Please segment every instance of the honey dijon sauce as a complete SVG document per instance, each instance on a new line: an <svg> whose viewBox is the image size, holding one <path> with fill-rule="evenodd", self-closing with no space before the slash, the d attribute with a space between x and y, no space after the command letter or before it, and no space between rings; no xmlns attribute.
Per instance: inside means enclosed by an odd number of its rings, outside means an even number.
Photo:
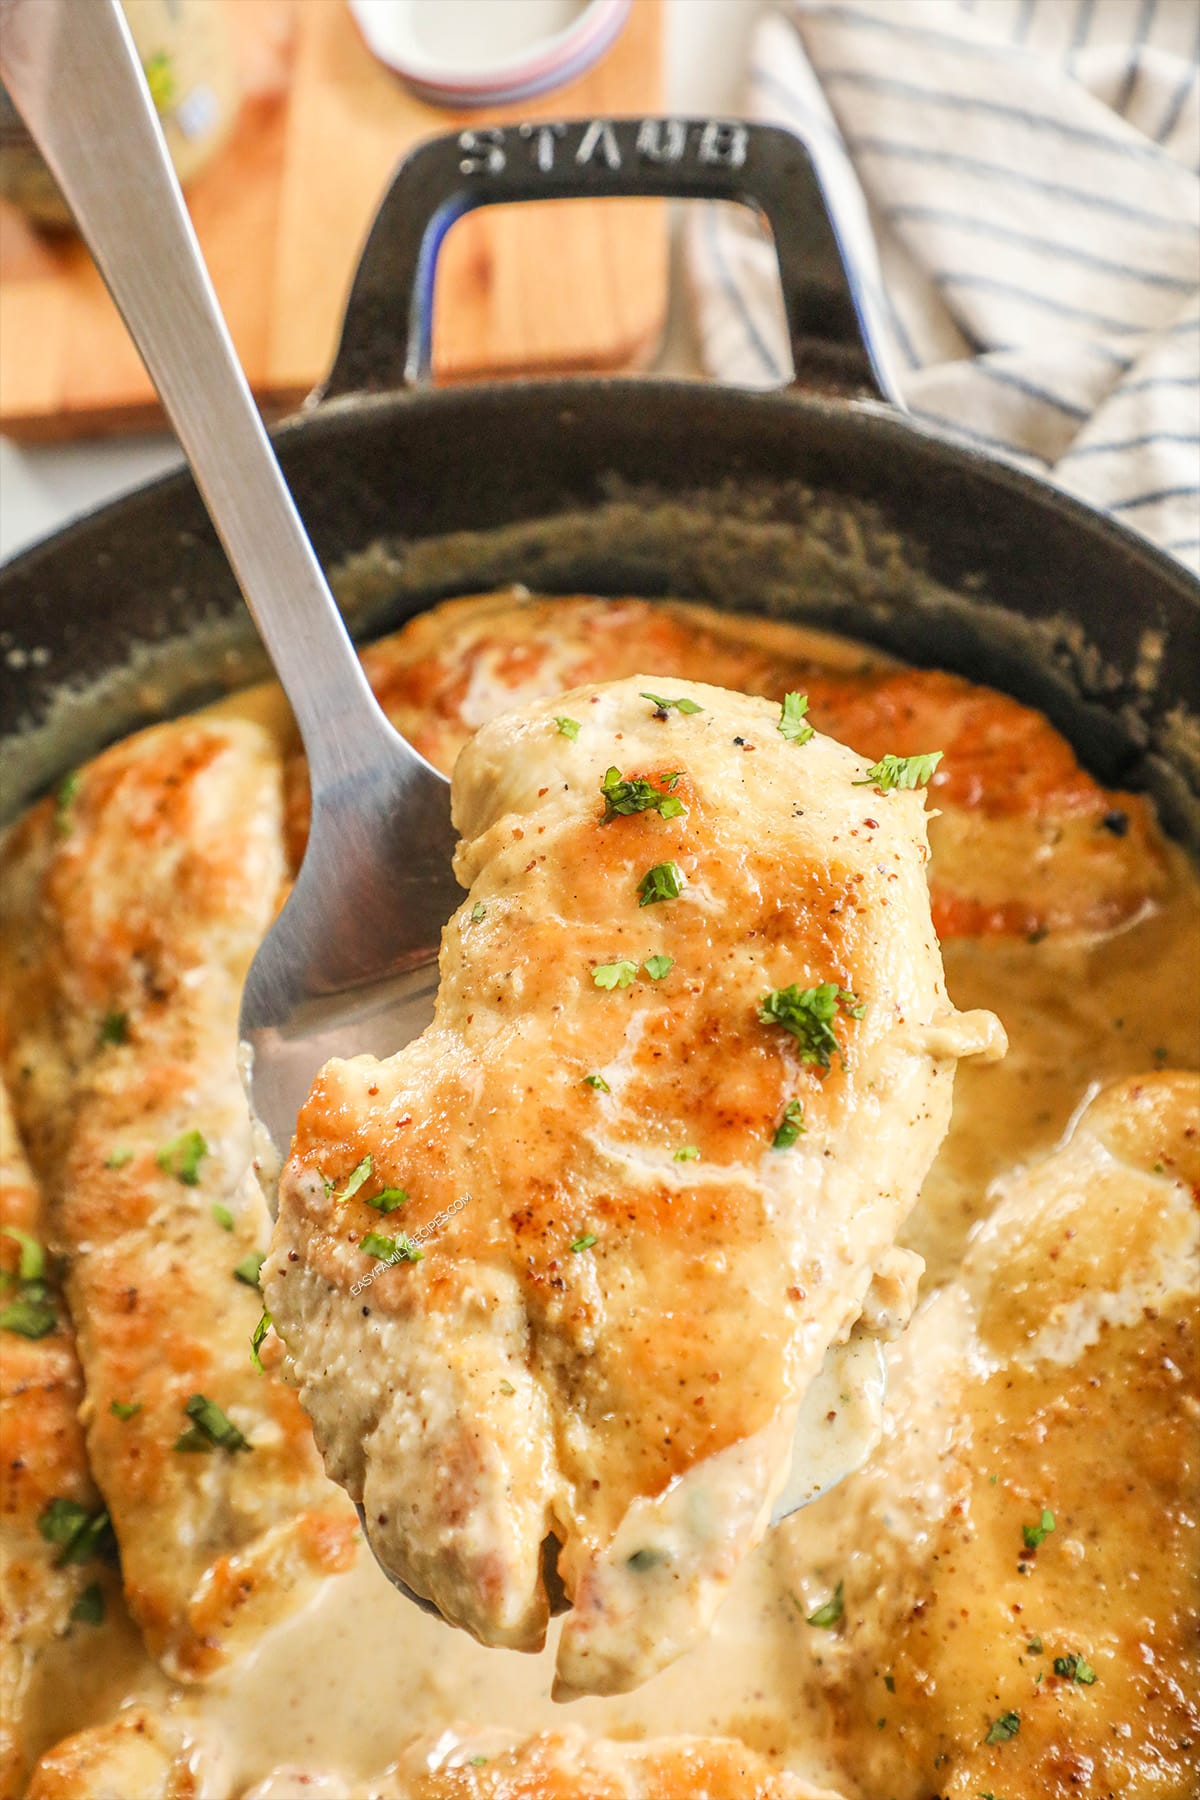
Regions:
<svg viewBox="0 0 1200 1800"><path fill-rule="evenodd" d="M391 1761L405 1739L456 1724L534 1731L569 1718L594 1731L625 1737L687 1733L734 1735L813 1781L839 1785L827 1715L807 1658L797 1654L797 1625L810 1607L797 1592L795 1546L804 1541L807 1513L788 1525L789 1555L769 1540L743 1567L706 1643L629 1695L557 1705L549 1697L560 1626L554 1623L546 1649L533 1656L486 1648L418 1610L393 1589L362 1544L352 1572L325 1578L309 1606L267 1634L250 1656L200 1687L172 1685L149 1659L115 1603L104 1626L75 1625L35 1672L28 1749L34 1756L67 1733L108 1719L124 1701L137 1697L166 1712L212 1756L206 1800L228 1800L279 1766L332 1772L348 1794ZM905 1235L927 1261L926 1286L941 1284L956 1272L972 1225L990 1211L992 1185L1057 1144L1072 1117L1094 1089L1126 1073L1200 1065L1200 878L1181 852L1168 847L1166 882L1142 916L1109 936L957 938L942 945L948 990L958 1008L992 1008L1006 1027L1011 1049L999 1064L966 1063L957 1072L953 1121ZM878 666L883 660L801 629L769 625L771 651L840 668ZM278 690L264 686L220 703L216 713L254 718L289 748L293 730ZM749 635L761 629L754 621L737 621Z"/></svg>
<svg viewBox="0 0 1200 1800"><path fill-rule="evenodd" d="M1078 1108L1091 1093L1124 1075L1164 1068L1194 1068L1200 1065L1200 887L1194 866L1177 846L1167 846L1168 877L1164 893L1147 915L1114 935L1099 938L960 940L942 945L948 992L962 1010L987 1004L998 1014L1008 1033L1010 1051L1000 1063L965 1062L957 1070L953 1121L903 1238L927 1260L926 1286L943 1282L957 1269L971 1225L990 1211L990 1184L1058 1142Z"/></svg>

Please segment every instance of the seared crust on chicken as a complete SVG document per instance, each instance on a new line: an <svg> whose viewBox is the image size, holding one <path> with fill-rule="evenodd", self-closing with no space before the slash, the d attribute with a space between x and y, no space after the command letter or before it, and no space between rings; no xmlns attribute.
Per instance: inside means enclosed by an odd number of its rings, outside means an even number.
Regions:
<svg viewBox="0 0 1200 1800"><path fill-rule="evenodd" d="M788 690L807 690L816 727L874 759L944 751L931 793L932 898L934 925L941 938L1109 931L1133 920L1162 890L1166 876L1158 836L1144 798L1106 790L1081 768L1068 743L1043 715L998 692L947 673L864 665L864 655L833 639L819 641L813 658L800 657L772 622L672 601L527 598L502 593L449 601L362 652L369 679L391 719L447 775L471 733L500 713L574 686L626 677L645 667L779 700ZM307 831L308 796L303 761L292 756L287 775L289 840L297 860Z"/></svg>
<svg viewBox="0 0 1200 1800"><path fill-rule="evenodd" d="M287 1767L275 1770L242 1796L242 1800L501 1800L838 1800L838 1796L777 1768L737 1740L684 1737L620 1743L569 1727L524 1738L502 1730L449 1732L410 1743L393 1766L367 1781L348 1781L344 1775ZM78 1733L49 1751L39 1763L26 1800L190 1800L208 1787L197 1780L194 1754L161 1715L136 1707L110 1723Z"/></svg>
<svg viewBox="0 0 1200 1800"><path fill-rule="evenodd" d="M78 1408L83 1390L71 1326L44 1253L41 1197L21 1145L5 1087L0 1083L0 1227L24 1237L0 1236L0 1265L6 1277L0 1308L13 1309L13 1324L0 1327L0 1800L18 1800L26 1767L22 1744L27 1688L39 1656L69 1625L71 1611L84 1587L97 1577L94 1562L63 1562L63 1545L51 1542L37 1524L55 1500L70 1502L92 1518L102 1506L88 1471ZM40 1260L45 1264L36 1280L20 1281L21 1264Z"/></svg>
<svg viewBox="0 0 1200 1800"><path fill-rule="evenodd" d="M788 1467L795 1414L827 1351L856 1325L882 1330L888 1297L907 1289L892 1246L947 1124L955 1058L1003 1043L990 1014L957 1015L947 1000L928 910L923 796L865 786L863 760L827 738L791 742L772 703L644 676L537 704L485 727L458 761L454 790L459 875L471 893L444 933L436 1021L421 1038L384 1063L365 1056L326 1065L300 1115L263 1288L329 1469L363 1507L367 1532L384 1565L486 1643L538 1647L549 1612L542 1543L558 1540L557 1573L573 1603L558 1652L558 1693L624 1691L683 1652L705 1628L738 1564L760 1539Z"/></svg>
<svg viewBox="0 0 1200 1800"><path fill-rule="evenodd" d="M197 1800L201 1790L191 1756L179 1734L156 1711L143 1707L132 1707L107 1724L83 1730L58 1743L38 1761L25 1800Z"/></svg>
<svg viewBox="0 0 1200 1800"><path fill-rule="evenodd" d="M1165 1073L1122 1082L1094 1099L1061 1150L1015 1179L970 1248L961 1279L935 1296L893 1353L893 1433L868 1466L796 1524L790 1554L804 1585L803 1611L840 1579L845 1613L834 1632L804 1634L833 1704L841 1762L856 1793L972 1800L981 1792L1065 1800L1080 1793L1190 1800L1200 1785L1200 1562L1195 1545L1200 1486L1200 1077Z"/></svg>
<svg viewBox="0 0 1200 1800"><path fill-rule="evenodd" d="M836 1795L771 1766L762 1756L735 1740L686 1737L623 1743L592 1736L581 1729L569 1727L521 1739L505 1731L468 1732L420 1740L408 1747L395 1766L369 1785L370 1800L839 1800ZM313 1800L345 1800L345 1783L281 1771L244 1796L244 1800L297 1800L310 1793Z"/></svg>
<svg viewBox="0 0 1200 1800"><path fill-rule="evenodd" d="M5 1004L4 1059L27 1142L46 1187L48 1237L62 1258L86 1386L84 1413L91 1464L119 1541L127 1600L153 1651L180 1679L203 1678L299 1601L311 1577L344 1566L352 1553L354 1515L322 1476L305 1419L289 1390L252 1366L249 1341L261 1311L253 1266L267 1239L268 1216L252 1170L251 1127L236 1064L236 1019L244 972L277 906L284 878L278 756L267 736L249 723L195 721L156 727L107 751L19 825L3 852L0 964Z"/></svg>

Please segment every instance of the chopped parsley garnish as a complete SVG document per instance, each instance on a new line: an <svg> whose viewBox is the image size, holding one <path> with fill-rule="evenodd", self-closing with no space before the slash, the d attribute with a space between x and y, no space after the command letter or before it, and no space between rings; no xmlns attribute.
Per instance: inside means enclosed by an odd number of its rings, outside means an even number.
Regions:
<svg viewBox="0 0 1200 1800"><path fill-rule="evenodd" d="M225 1231L232 1231L234 1227L234 1217L232 1211L222 1203L213 1203L212 1212L215 1220Z"/></svg>
<svg viewBox="0 0 1200 1800"><path fill-rule="evenodd" d="M828 1070L833 1053L843 1054L832 1025L840 1009L854 1019L861 1018L864 1009L853 992L840 988L836 982L827 982L802 990L795 984L763 995L757 1015L762 1023L780 1025L795 1038L799 1046L802 1061Z"/></svg>
<svg viewBox="0 0 1200 1800"><path fill-rule="evenodd" d="M651 867L642 878L638 886L639 906L643 907L670 899L679 897L686 885L686 877L680 866L671 860Z"/></svg>
<svg viewBox="0 0 1200 1800"><path fill-rule="evenodd" d="M134 1152L129 1149L119 1149L110 1153L104 1160L103 1167L107 1170L117 1170L126 1166L133 1160Z"/></svg>
<svg viewBox="0 0 1200 1800"><path fill-rule="evenodd" d="M673 1153L673 1160L677 1162L686 1162L700 1159L700 1153L699 1148L691 1144L682 1146Z"/></svg>
<svg viewBox="0 0 1200 1800"><path fill-rule="evenodd" d="M612 963L597 965L592 968L591 974L594 985L604 990L622 989L628 987L636 977L639 965L625 958Z"/></svg>
<svg viewBox="0 0 1200 1800"><path fill-rule="evenodd" d="M887 753L869 768L864 778L857 781L852 785L874 785L885 792L895 789L912 789L928 785L944 754L940 751L903 757Z"/></svg>
<svg viewBox="0 0 1200 1800"><path fill-rule="evenodd" d="M205 1138L199 1130L191 1129L181 1133L161 1148L156 1154L156 1162L163 1171L172 1175L183 1185L196 1186L199 1182L199 1164L209 1152Z"/></svg>
<svg viewBox="0 0 1200 1800"><path fill-rule="evenodd" d="M38 1530L45 1541L59 1548L60 1554L56 1562L59 1567L83 1563L102 1555L110 1555L115 1546L108 1511L102 1507L92 1512L78 1502L65 1498L52 1498L37 1520Z"/></svg>
<svg viewBox="0 0 1200 1800"><path fill-rule="evenodd" d="M270 1312L264 1309L251 1337L252 1360L259 1373L264 1372L259 1352L272 1323Z"/></svg>
<svg viewBox="0 0 1200 1800"><path fill-rule="evenodd" d="M19 1287L16 1296L0 1309L0 1328L35 1342L54 1331L56 1326L56 1312L43 1278L45 1274L45 1252L39 1241L30 1234L15 1226L3 1227L3 1234L16 1242L19 1248L18 1270L15 1274L5 1271L1 1272L6 1285Z"/></svg>
<svg viewBox="0 0 1200 1800"><path fill-rule="evenodd" d="M176 1441L173 1448L178 1451L209 1453L215 1447L231 1453L251 1450L252 1446L240 1430L214 1401L201 1394L193 1394L182 1409L192 1422Z"/></svg>
<svg viewBox="0 0 1200 1800"><path fill-rule="evenodd" d="M1081 1685L1093 1685L1097 1679L1096 1672L1083 1656L1072 1653L1054 1659L1053 1668L1056 1675Z"/></svg>
<svg viewBox="0 0 1200 1800"><path fill-rule="evenodd" d="M341 1192L336 1196L337 1202L344 1202L354 1195L371 1175L373 1167L373 1157L369 1152L350 1173Z"/></svg>
<svg viewBox="0 0 1200 1800"><path fill-rule="evenodd" d="M69 1617L72 1622L87 1624L97 1626L103 1622L105 1614L105 1602L103 1593L98 1584L92 1583L82 1590L72 1606Z"/></svg>
<svg viewBox="0 0 1200 1800"><path fill-rule="evenodd" d="M111 1011L103 1016L98 1031L98 1044L103 1045L122 1045L128 1042L128 1013Z"/></svg>
<svg viewBox="0 0 1200 1800"><path fill-rule="evenodd" d="M658 980L666 976L674 965L674 959L664 954L656 954L647 958L643 965L645 973L653 980Z"/></svg>
<svg viewBox="0 0 1200 1800"><path fill-rule="evenodd" d="M502 1395L509 1397L515 1395L516 1389L514 1385L505 1378L501 1378L499 1385L499 1389Z"/></svg>
<svg viewBox="0 0 1200 1800"><path fill-rule="evenodd" d="M45 1274L45 1252L39 1241L30 1234L16 1226L5 1226L2 1233L19 1245L19 1262L17 1276L21 1283L41 1282Z"/></svg>
<svg viewBox="0 0 1200 1800"><path fill-rule="evenodd" d="M1022 1537L1026 1549L1037 1549L1047 1536L1056 1529L1055 1515L1047 1508L1042 1510L1039 1522L1036 1526L1022 1525Z"/></svg>
<svg viewBox="0 0 1200 1800"><path fill-rule="evenodd" d="M572 741L577 740L580 729L580 722L572 718L564 716L556 716L554 720L558 733Z"/></svg>
<svg viewBox="0 0 1200 1800"><path fill-rule="evenodd" d="M798 745L803 745L815 735L815 729L804 721L809 709L807 693L789 692L785 696L781 706L781 715L776 728L785 739Z"/></svg>
<svg viewBox="0 0 1200 1800"><path fill-rule="evenodd" d="M482 921L486 915L486 905L482 902L478 900L473 907L470 916L471 922L478 923Z"/></svg>
<svg viewBox="0 0 1200 1800"><path fill-rule="evenodd" d="M124 1402L114 1399L110 1404L110 1414L123 1422L129 1421L139 1413L142 1409L141 1403L134 1403Z"/></svg>
<svg viewBox="0 0 1200 1800"><path fill-rule="evenodd" d="M10 1302L0 1309L0 1330L5 1330L33 1341L38 1340L54 1331L56 1323L56 1314L48 1299L37 1298L29 1294Z"/></svg>
<svg viewBox="0 0 1200 1800"><path fill-rule="evenodd" d="M55 794L55 823L57 831L64 833L70 830L70 813L79 791L80 777L78 771L71 771L61 780Z"/></svg>
<svg viewBox="0 0 1200 1800"><path fill-rule="evenodd" d="M572 1242L570 1248L573 1253L580 1254L592 1248L598 1241L597 1235L589 1232L581 1236Z"/></svg>
<svg viewBox="0 0 1200 1800"><path fill-rule="evenodd" d="M896 1690L894 1677L890 1672L883 1677L885 1688L889 1693L894 1694Z"/></svg>
<svg viewBox="0 0 1200 1800"><path fill-rule="evenodd" d="M423 1259L424 1253L402 1232L396 1239L376 1232L369 1232L360 1240L360 1249L382 1261L391 1262L405 1261L415 1263Z"/></svg>
<svg viewBox="0 0 1200 1800"><path fill-rule="evenodd" d="M265 1259L266 1252L251 1252L236 1265L233 1271L235 1278L249 1286L258 1288L261 1267Z"/></svg>
<svg viewBox="0 0 1200 1800"><path fill-rule="evenodd" d="M1026 1648L1029 1653L1036 1655L1042 1654L1044 1649L1043 1642L1040 1635L1034 1635L1027 1643Z"/></svg>
<svg viewBox="0 0 1200 1800"><path fill-rule="evenodd" d="M610 1087L602 1074L594 1072L583 1077L584 1084L600 1092L607 1094L611 1092Z"/></svg>
<svg viewBox="0 0 1200 1800"><path fill-rule="evenodd" d="M844 1611L844 1583L839 1581L831 1598L816 1609L812 1614L807 1616L806 1623L811 1626L822 1629L831 1629L842 1619Z"/></svg>
<svg viewBox="0 0 1200 1800"><path fill-rule="evenodd" d="M406 1204L409 1198L407 1189L389 1186L384 1188L376 1195L366 1200L366 1205L386 1215L398 1210Z"/></svg>
<svg viewBox="0 0 1200 1800"><path fill-rule="evenodd" d="M786 1103L782 1117L773 1135L772 1144L773 1149L790 1149L807 1129L803 1121L803 1101L793 1098Z"/></svg>
<svg viewBox="0 0 1200 1800"><path fill-rule="evenodd" d="M702 712L703 708L693 700L687 697L671 698L662 697L648 692L641 692L640 696L652 702L658 713L664 716L672 709L678 710L681 714L690 715Z"/></svg>
<svg viewBox="0 0 1200 1800"><path fill-rule="evenodd" d="M672 790L679 777L678 772L659 777L661 787L643 778L625 779L618 767L612 766L606 772L601 787L606 805L602 823L607 823L618 816L656 810L664 820L677 817L685 812L682 801L675 796Z"/></svg>
<svg viewBox="0 0 1200 1800"><path fill-rule="evenodd" d="M1002 1714L990 1724L984 1740L986 1744L993 1745L1008 1741L1017 1735L1020 1729L1020 1715L1015 1709Z"/></svg>

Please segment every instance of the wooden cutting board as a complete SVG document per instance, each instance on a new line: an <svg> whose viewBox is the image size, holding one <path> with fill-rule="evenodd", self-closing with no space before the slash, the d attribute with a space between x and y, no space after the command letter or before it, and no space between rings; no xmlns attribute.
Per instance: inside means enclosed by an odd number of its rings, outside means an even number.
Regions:
<svg viewBox="0 0 1200 1800"><path fill-rule="evenodd" d="M416 100L367 50L342 0L213 0L229 8L246 95L232 140L189 190L188 203L237 348L260 405L273 416L293 408L328 370L359 248L395 165L414 142L465 123L507 122L518 118L641 113L660 110L662 97L662 2L637 0L615 46L583 77L533 102L466 115L438 109ZM616 369L638 364L652 351L664 323L668 279L666 210L659 202L626 201L603 204L566 202L481 210L451 230L439 262L434 336L436 373L443 381L521 372ZM17 211L0 201L0 432L26 440L61 438L153 426L162 416L126 332L81 244L34 231Z"/></svg>

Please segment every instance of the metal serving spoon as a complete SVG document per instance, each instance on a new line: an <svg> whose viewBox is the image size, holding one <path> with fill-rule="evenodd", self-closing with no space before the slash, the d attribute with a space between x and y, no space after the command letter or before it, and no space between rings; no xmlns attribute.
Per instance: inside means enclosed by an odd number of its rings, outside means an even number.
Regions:
<svg viewBox="0 0 1200 1800"><path fill-rule="evenodd" d="M333 1054L392 1053L430 1021L440 930L463 896L450 871L453 845L448 784L390 725L376 702L275 458L218 306L118 0L0 0L0 76L63 194L152 378L293 711L307 753L312 789L312 821L307 851L292 893L253 961L244 990L239 1033L250 1049L248 1084L251 1104L281 1156L287 1153L299 1109L320 1066Z"/></svg>
<svg viewBox="0 0 1200 1800"><path fill-rule="evenodd" d="M332 1055L391 1054L423 1029L432 1015L440 930L463 896L450 870L453 845L448 783L391 727L375 700L274 456L217 303L118 0L0 0L0 77L58 183L152 378L294 713L309 763L313 814L307 850L294 889L251 964L243 995L239 1036L251 1051L247 1079L251 1105L282 1159L315 1074ZM773 1524L826 1491L862 1462L879 1435L884 1370L878 1344L854 1340L829 1356L806 1401L796 1434L793 1473L773 1509ZM395 1585L430 1612L432 1605L391 1576Z"/></svg>

